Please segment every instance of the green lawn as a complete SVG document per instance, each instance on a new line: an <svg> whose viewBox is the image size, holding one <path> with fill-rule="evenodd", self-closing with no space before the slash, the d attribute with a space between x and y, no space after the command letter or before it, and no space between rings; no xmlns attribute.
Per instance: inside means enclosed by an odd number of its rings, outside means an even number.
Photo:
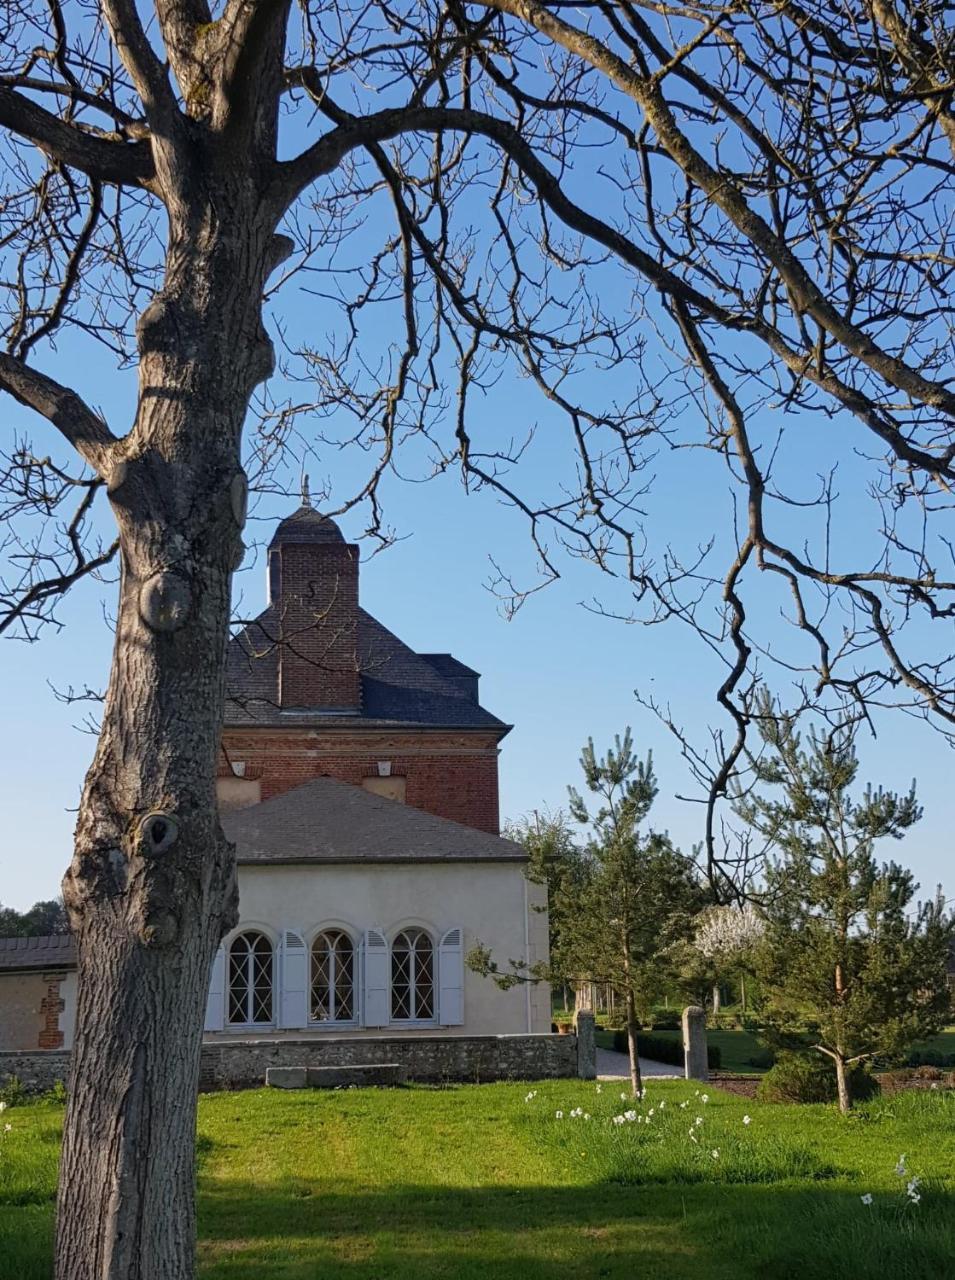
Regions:
<svg viewBox="0 0 955 1280"><path fill-rule="evenodd" d="M683 1082L652 1082L636 1123L612 1124L625 1105L611 1085L566 1081L529 1085L501 1085L287 1093L260 1091L205 1096L199 1107L201 1276L208 1280L563 1280L567 1277L655 1280L873 1279L946 1280L955 1270L955 1095L940 1092L900 1095L841 1118L831 1107L769 1107ZM0 1133L0 1277L4 1280L48 1278L56 1156L62 1111L49 1103L11 1108L2 1116L12 1130ZM919 1204L910 1203L893 1168L904 1151L908 1170L922 1179ZM580 1105L592 1119L568 1115Z"/></svg>

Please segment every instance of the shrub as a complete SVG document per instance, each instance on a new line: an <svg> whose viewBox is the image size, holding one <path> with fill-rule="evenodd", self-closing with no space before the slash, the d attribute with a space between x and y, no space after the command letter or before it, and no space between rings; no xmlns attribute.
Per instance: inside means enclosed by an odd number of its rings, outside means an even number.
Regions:
<svg viewBox="0 0 955 1280"><path fill-rule="evenodd" d="M826 1103L835 1101L837 1097L836 1075L832 1061L820 1055L785 1052L780 1054L775 1064L760 1081L756 1097L762 1102L794 1103ZM879 1084L872 1075L861 1066L856 1066L850 1073L852 1096L855 1101L867 1101L879 1092Z"/></svg>
<svg viewBox="0 0 955 1280"><path fill-rule="evenodd" d="M776 1061L776 1054L770 1049L763 1049L756 1052L746 1059L747 1065L757 1070L765 1070L774 1066Z"/></svg>
<svg viewBox="0 0 955 1280"><path fill-rule="evenodd" d="M910 1052L905 1061L905 1066L915 1068L923 1066L948 1069L955 1068L955 1053L946 1054L932 1049L914 1050Z"/></svg>
<svg viewBox="0 0 955 1280"><path fill-rule="evenodd" d="M5 1106L12 1107L23 1103L27 1098L27 1091L23 1084L16 1076L12 1076L5 1085L0 1086L0 1100Z"/></svg>

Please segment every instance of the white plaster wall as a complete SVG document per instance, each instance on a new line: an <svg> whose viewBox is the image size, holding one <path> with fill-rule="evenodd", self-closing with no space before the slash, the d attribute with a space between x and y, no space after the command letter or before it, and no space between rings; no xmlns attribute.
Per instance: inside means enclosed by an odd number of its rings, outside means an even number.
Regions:
<svg viewBox="0 0 955 1280"><path fill-rule="evenodd" d="M323 924L348 925L356 939L366 927L380 928L389 941L403 924L423 924L437 938L454 926L463 927L465 955L478 941L490 947L503 968L509 959L528 958L531 964L548 960L548 915L532 907L546 904L546 889L527 882L519 865L503 863L304 867L239 868L241 928L250 922L266 926L276 937L282 928L297 928L308 940ZM507 993L465 968L464 1024L448 1032L466 1035L550 1032L550 993L548 985L518 986ZM0 1049L35 1049L42 1021L39 1006L47 991L40 975L0 975ZM77 973L66 973L59 988L64 1005L59 1021L65 1048L72 1048L76 1020ZM387 1034L416 1034L395 1025ZM382 1032L355 1030L354 1035L374 1035ZM336 1028L334 1035L352 1034Z"/></svg>
<svg viewBox="0 0 955 1280"><path fill-rule="evenodd" d="M75 970L66 974L60 985L60 995L64 1006L60 1013L59 1026L64 1035L63 1048L68 1049L72 1047L75 1029L77 994L77 974Z"/></svg>
<svg viewBox="0 0 955 1280"><path fill-rule="evenodd" d="M436 939L455 926L463 927L465 955L479 941L489 947L503 969L510 959L526 958L525 937L530 937L530 960L546 958L546 915L528 911L521 864L448 863L444 864L239 867L240 926L263 924L275 936L285 927L300 931L308 943L320 927L330 924L349 926L356 939L366 927L379 929L390 942L400 928L411 923L427 927ZM469 1035L550 1031L549 999L536 988L529 996L523 984L503 993L490 981L464 968L464 1024L449 1031ZM355 1035L373 1035L377 1032L356 1030ZM387 1032L394 1035L401 1027L395 1025ZM526 885L532 896L537 887Z"/></svg>

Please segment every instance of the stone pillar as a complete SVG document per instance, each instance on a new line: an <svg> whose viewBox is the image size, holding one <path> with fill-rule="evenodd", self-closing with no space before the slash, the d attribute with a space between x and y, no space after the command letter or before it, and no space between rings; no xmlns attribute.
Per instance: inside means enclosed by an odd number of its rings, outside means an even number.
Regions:
<svg viewBox="0 0 955 1280"><path fill-rule="evenodd" d="M596 1067L595 1017L591 1011L578 1010L575 1017L575 1025L577 1040L577 1076L582 1079L596 1079Z"/></svg>
<svg viewBox="0 0 955 1280"><path fill-rule="evenodd" d="M683 1043L685 1059L685 1078L706 1081L709 1077L706 1033L705 1026L705 1010L699 1006L689 1006L683 1010L682 1019Z"/></svg>

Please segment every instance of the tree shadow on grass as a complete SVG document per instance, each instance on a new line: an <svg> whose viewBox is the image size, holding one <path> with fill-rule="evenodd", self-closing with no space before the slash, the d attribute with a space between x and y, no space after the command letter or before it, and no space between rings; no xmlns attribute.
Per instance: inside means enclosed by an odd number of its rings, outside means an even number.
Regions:
<svg viewBox="0 0 955 1280"><path fill-rule="evenodd" d="M955 1199L939 1191L926 1195L917 1210L896 1193L876 1196L872 1207L863 1205L857 1191L841 1186L750 1185L527 1187L462 1188L408 1185L396 1188L337 1188L293 1180L261 1187L218 1181L200 1195L200 1252L203 1280L479 1280L605 1280L844 1280L949 1280L955 1273Z"/></svg>

